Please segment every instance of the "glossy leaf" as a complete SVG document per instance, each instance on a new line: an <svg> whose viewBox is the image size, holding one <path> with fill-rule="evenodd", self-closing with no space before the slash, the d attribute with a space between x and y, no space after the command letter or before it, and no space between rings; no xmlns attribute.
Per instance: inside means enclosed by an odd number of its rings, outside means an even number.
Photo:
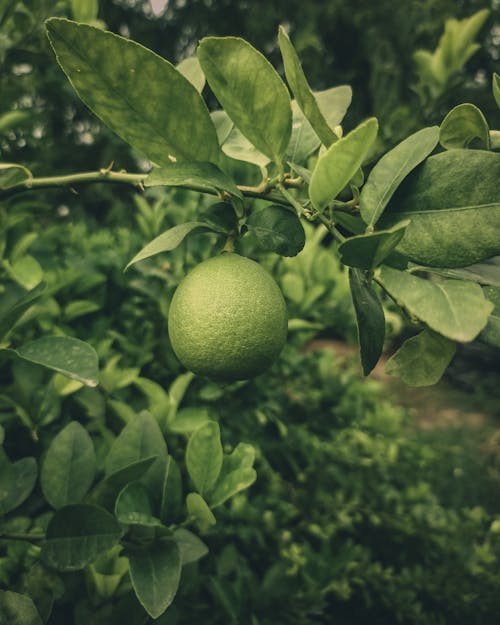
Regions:
<svg viewBox="0 0 500 625"><path fill-rule="evenodd" d="M405 341L396 353L391 357L386 366L386 373L390 375L397 375L408 385L414 387L427 386L435 384L440 380L456 351L456 344L451 340L429 329L426 329L419 334Z"/></svg>
<svg viewBox="0 0 500 625"><path fill-rule="evenodd" d="M188 163L183 162L175 163L170 163L159 168L154 169L147 177L144 182L146 187L155 186L167 186L197 188L203 191L224 191L236 197L243 198L242 194L232 179L225 174L215 165L209 162L193 161Z"/></svg>
<svg viewBox="0 0 500 625"><path fill-rule="evenodd" d="M125 270L137 263L160 253L171 251L178 247L190 233L197 231L208 231L210 229L206 223L199 221L187 221L170 228L158 236L140 250L130 261L126 266Z"/></svg>
<svg viewBox="0 0 500 625"><path fill-rule="evenodd" d="M212 507L218 506L234 495L250 486L255 480L257 475L254 469L252 468L255 460L255 450L253 446L245 443L239 443L231 453L224 456L222 469L214 488L209 497Z"/></svg>
<svg viewBox="0 0 500 625"><path fill-rule="evenodd" d="M500 184L500 154L479 150L461 150L457 149L444 152L430 157L405 180L395 193L380 222L381 227L387 228L404 219L412 220L397 250L416 263L435 267L448 268L465 267L500 254Z"/></svg>
<svg viewBox="0 0 500 625"><path fill-rule="evenodd" d="M361 360L364 376L368 375L376 365L382 353L385 339L385 318L382 305L378 296L363 272L358 269L349 268L349 282L356 315Z"/></svg>
<svg viewBox="0 0 500 625"><path fill-rule="evenodd" d="M201 94L205 86L206 80L197 57L193 56L184 59L175 67L196 89Z"/></svg>
<svg viewBox="0 0 500 625"><path fill-rule="evenodd" d="M93 442L85 428L78 422L72 421L52 439L43 463L41 473L41 486L45 497L51 506L57 509L69 504L79 503L83 498L92 484L96 471L96 459Z"/></svg>
<svg viewBox="0 0 500 625"><path fill-rule="evenodd" d="M438 269L434 270L440 275L447 277L461 279L479 283L479 284L500 287L500 256L485 260L481 263L474 264L466 267L455 269Z"/></svg>
<svg viewBox="0 0 500 625"><path fill-rule="evenodd" d="M227 137L222 146L222 150L228 157L255 165L260 168L266 167L271 162L270 158L261 152L242 134L238 128L233 127Z"/></svg>
<svg viewBox="0 0 500 625"><path fill-rule="evenodd" d="M210 527L216 523L216 519L206 501L197 493L189 493L186 498L186 505L189 517L192 517L199 529L202 533L206 532Z"/></svg>
<svg viewBox="0 0 500 625"><path fill-rule="evenodd" d="M385 260L397 246L404 235L405 230L409 223L408 220L393 227L393 228L360 235L349 238L339 246L340 259L344 264L349 266L367 270L375 268Z"/></svg>
<svg viewBox="0 0 500 625"><path fill-rule="evenodd" d="M54 50L58 61L80 98L96 115L118 135L157 164L169 164L171 155L179 160L197 160L217 162L220 153L216 133L206 105L194 86L169 62L132 40L86 25L59 18L51 18L46 22L49 39ZM196 140L193 140L193 127L196 127Z"/></svg>
<svg viewBox="0 0 500 625"><path fill-rule="evenodd" d="M473 104L464 103L459 105L454 108L447 114L442 123L440 129L439 142L446 150L462 148L469 148L473 143L473 147L478 147L489 150L491 146L490 139L490 132L488 124L482 112Z"/></svg>
<svg viewBox="0 0 500 625"><path fill-rule="evenodd" d="M72 337L54 336L46 336L25 344L16 349L8 350L15 353L20 358L56 371L80 382L90 387L95 387L98 383L98 357L94 349L88 344Z"/></svg>
<svg viewBox="0 0 500 625"><path fill-rule="evenodd" d="M159 540L145 547L129 552L130 575L133 588L139 601L149 615L155 619L165 612L172 602L177 592L182 568L179 546L174 540Z"/></svg>
<svg viewBox="0 0 500 625"><path fill-rule="evenodd" d="M434 281L418 277L406 272L383 266L380 271L380 279L384 287L400 306L404 307L413 315L428 325L431 329L448 338L463 342L472 341L486 325L493 306L484 296L480 286L474 283L457 280L440 279Z"/></svg>
<svg viewBox="0 0 500 625"><path fill-rule="evenodd" d="M232 37L208 37L201 40L198 50L198 57L209 84L217 99L238 128L257 149L280 166L282 157L290 140L292 120L290 98L286 87L274 68L264 56L243 39Z"/></svg>
<svg viewBox="0 0 500 625"><path fill-rule="evenodd" d="M43 622L37 609L30 596L12 591L8 590L0 590L0 623L7 625L43 625Z"/></svg>
<svg viewBox="0 0 500 625"><path fill-rule="evenodd" d="M152 507L147 489L140 481L135 481L127 484L119 494L116 500L115 507L115 515L119 522L126 525L137 525L145 527L151 527L160 526L163 524L158 519L154 518L152 511Z"/></svg>
<svg viewBox="0 0 500 625"><path fill-rule="evenodd" d="M377 135L378 125L376 118L372 118L362 123L343 138L331 145L325 154L319 158L312 175L309 187L309 196L314 207L321 211L338 195L354 176L366 157Z"/></svg>
<svg viewBox="0 0 500 625"><path fill-rule="evenodd" d="M76 504L62 508L55 512L47 528L46 539L42 548L42 556L49 565L61 571L81 570L102 553L117 544L122 535L121 527L114 517L104 509L97 506L86 504Z"/></svg>
<svg viewBox="0 0 500 625"><path fill-rule="evenodd" d="M6 514L20 506L29 496L32 492L35 485L38 473L36 459L31 457L26 457L11 463L1 446L0 449L0 515Z"/></svg>
<svg viewBox="0 0 500 625"><path fill-rule="evenodd" d="M26 310L31 307L34 302L42 295L47 285L43 282L38 284L35 288L17 298L11 305L0 311L0 338L3 338L15 324Z"/></svg>
<svg viewBox="0 0 500 625"><path fill-rule="evenodd" d="M164 476L161 495L160 508L160 519L164 522L173 522L177 519L181 512L182 502L182 478L179 467L175 460L169 455L166 459Z"/></svg>
<svg viewBox="0 0 500 625"><path fill-rule="evenodd" d="M33 174L24 166L16 164L0 163L0 190L6 190L16 185L31 179Z"/></svg>
<svg viewBox="0 0 500 625"><path fill-rule="evenodd" d="M223 453L220 437L220 431L218 423L211 421L198 428L192 435L189 440L186 451L186 464L189 475L193 482L198 492L203 495L212 488L216 481L222 467Z"/></svg>
<svg viewBox="0 0 500 625"><path fill-rule="evenodd" d="M492 84L493 94L498 107L500 108L500 75L496 73L493 73Z"/></svg>
<svg viewBox="0 0 500 625"><path fill-rule="evenodd" d="M284 29L280 26L278 38L280 48L283 59L286 78L293 94L300 108L323 144L328 147L337 140L337 137L326 121L321 112L315 97L311 90L304 73L299 59L294 47Z"/></svg>
<svg viewBox="0 0 500 625"><path fill-rule="evenodd" d="M494 287L490 286L483 287L483 292L485 296L494 306L494 308L488 319L488 322L486 326L479 336L480 340L495 347L500 348L500 285Z"/></svg>
<svg viewBox="0 0 500 625"><path fill-rule="evenodd" d="M408 174L432 152L438 143L439 135L439 127L433 127L425 128L413 134L384 155L375 165L362 189L360 197L360 213L366 224L373 226L379 219L397 188Z"/></svg>
<svg viewBox="0 0 500 625"><path fill-rule="evenodd" d="M283 256L296 256L303 248L305 244L305 233L301 223L297 215L284 207L276 205L271 205L252 213L246 221L246 226L250 232L254 235L260 248L264 251L269 252L274 252Z"/></svg>
<svg viewBox="0 0 500 625"><path fill-rule="evenodd" d="M209 553L208 547L207 547L200 538L190 531L182 527L175 530L173 537L177 543L180 551L181 561L183 566L197 561Z"/></svg>

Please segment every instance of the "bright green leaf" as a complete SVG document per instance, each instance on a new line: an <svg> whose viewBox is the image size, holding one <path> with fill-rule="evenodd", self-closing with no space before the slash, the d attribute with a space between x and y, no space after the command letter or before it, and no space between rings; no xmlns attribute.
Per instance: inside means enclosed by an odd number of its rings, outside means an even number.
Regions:
<svg viewBox="0 0 500 625"><path fill-rule="evenodd" d="M374 117L362 123L343 138L331 145L325 154L319 158L312 175L309 187L309 196L314 207L321 211L338 195L354 176L366 157L376 137L378 129L378 122Z"/></svg>
<svg viewBox="0 0 500 625"><path fill-rule="evenodd" d="M290 141L284 156L284 161L290 164L305 163L308 157L320 147L320 140L310 124L298 106L296 100L292 100L292 111L293 115L292 130Z"/></svg>
<svg viewBox="0 0 500 625"><path fill-rule="evenodd" d="M75 338L59 336L46 336L30 342L9 351L13 352L20 358L59 372L70 378L77 380L90 387L98 386L98 358L94 349L86 343Z"/></svg>
<svg viewBox="0 0 500 625"><path fill-rule="evenodd" d="M97 506L86 504L76 504L62 508L55 512L47 528L46 539L42 547L42 556L48 564L61 571L69 571L82 569L105 551L117 544L122 535L121 527L114 517L104 509Z"/></svg>
<svg viewBox="0 0 500 625"><path fill-rule="evenodd" d="M202 406L189 406L178 411L174 419L169 423L169 430L173 432L184 434L190 434L210 420L209 410Z"/></svg>
<svg viewBox="0 0 500 625"><path fill-rule="evenodd" d="M200 531L203 533L216 523L216 519L206 501L197 493L188 493L186 500L186 505L189 517L193 518Z"/></svg>
<svg viewBox="0 0 500 625"><path fill-rule="evenodd" d="M193 56L184 59L175 67L196 89L201 94L205 86L206 80L197 57Z"/></svg>
<svg viewBox="0 0 500 625"><path fill-rule="evenodd" d="M397 188L408 174L431 153L438 143L439 133L439 127L433 127L425 128L413 134L384 155L373 168L362 190L360 197L360 213L366 224L373 226L379 219Z"/></svg>
<svg viewBox="0 0 500 625"><path fill-rule="evenodd" d="M500 154L488 151L455 149L447 151L430 157L405 179L394 195L380 222L381 227L387 228L404 219L412 220L397 250L416 263L436 267L454 268L468 266L500 254L500 184Z"/></svg>
<svg viewBox="0 0 500 625"><path fill-rule="evenodd" d="M206 105L194 86L169 62L132 40L86 25L59 18L51 18L46 22L48 35L58 61L80 98L100 119L122 138L157 164L166 165L172 156L179 160L197 160L217 162L220 152L216 133ZM193 128L196 128L196 140L193 140Z"/></svg>
<svg viewBox="0 0 500 625"><path fill-rule="evenodd" d="M41 473L41 486L45 497L51 506L57 509L66 505L80 502L92 484L96 470L96 459L93 442L85 428L78 422L72 421L52 439L43 463Z"/></svg>
<svg viewBox="0 0 500 625"><path fill-rule="evenodd" d="M441 146L448 150L461 148L478 147L488 150L491 148L490 135L490 130L487 122L482 112L473 104L464 103L457 106L448 113L441 124L439 139Z"/></svg>
<svg viewBox="0 0 500 625"><path fill-rule="evenodd" d="M186 451L186 464L188 472L198 492L203 495L213 487L221 470L223 458L223 452L220 437L220 430L217 422L211 421L198 428L192 435L189 440Z"/></svg>
<svg viewBox="0 0 500 625"><path fill-rule="evenodd" d="M398 375L407 385L415 387L426 386L436 384L442 376L454 355L456 350L456 344L449 339L428 329L426 329L419 334L407 340L403 344L387 363L386 373L390 375Z"/></svg>
<svg viewBox="0 0 500 625"><path fill-rule="evenodd" d="M222 146L222 151L230 158L253 164L260 168L266 167L270 162L270 158L261 152L242 134L238 128L234 127L233 126Z"/></svg>
<svg viewBox="0 0 500 625"><path fill-rule="evenodd" d="M500 108L500 75L496 73L493 73L492 84L493 94L498 107Z"/></svg>
<svg viewBox="0 0 500 625"><path fill-rule="evenodd" d="M408 220L393 227L393 228L360 235L349 238L339 246L339 250L341 262L349 266L367 270L377 267L397 246L404 235L405 230L410 222Z"/></svg>
<svg viewBox="0 0 500 625"><path fill-rule="evenodd" d="M418 277L406 272L383 266L380 272L380 279L383 286L399 305L405 308L413 315L425 323L434 331L453 340L463 342L472 341L486 325L493 306L484 296L480 286L474 283L457 280L430 280Z"/></svg>
<svg viewBox="0 0 500 625"><path fill-rule="evenodd" d="M223 109L212 111L210 115L216 129L218 140L220 145L224 144L234 126L233 122L224 110Z"/></svg>
<svg viewBox="0 0 500 625"><path fill-rule="evenodd" d="M480 340L495 347L500 348L500 284L496 286L489 286L483 287L484 296L495 306L489 318L486 326L479 336Z"/></svg>
<svg viewBox="0 0 500 625"><path fill-rule="evenodd" d="M252 213L247 219L246 224L248 231L254 235L260 248L264 251L277 253L282 256L296 256L303 248L305 244L305 232L299 219L295 213L281 206L275 205L270 205Z"/></svg>
<svg viewBox="0 0 500 625"><path fill-rule="evenodd" d="M129 552L130 575L133 588L139 601L150 616L155 619L165 612L175 597L179 584L182 566L179 545L173 540L159 540L144 547Z"/></svg>
<svg viewBox="0 0 500 625"><path fill-rule="evenodd" d="M24 166L16 164L0 163L0 190L6 190L18 184L24 183L32 178L31 172Z"/></svg>
<svg viewBox="0 0 500 625"><path fill-rule="evenodd" d="M377 294L363 273L360 269L349 268L349 281L356 317L362 367L365 376L371 372L377 363L382 353L385 336L385 318L382 305Z"/></svg>
<svg viewBox="0 0 500 625"><path fill-rule="evenodd" d="M71 0L71 9L73 18L78 22L90 22L97 19L99 6L98 4L98 0Z"/></svg>
<svg viewBox="0 0 500 625"><path fill-rule="evenodd" d="M286 87L273 67L264 56L243 39L232 37L207 37L201 41L198 50L198 57L209 84L218 100L238 128L257 149L280 166L282 157L289 142L291 133L292 117L290 98Z"/></svg>

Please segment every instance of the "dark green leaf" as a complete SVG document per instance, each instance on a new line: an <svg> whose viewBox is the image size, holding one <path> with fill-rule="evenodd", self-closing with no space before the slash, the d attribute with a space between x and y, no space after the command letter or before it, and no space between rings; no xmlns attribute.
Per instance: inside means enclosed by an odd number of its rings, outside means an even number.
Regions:
<svg viewBox="0 0 500 625"><path fill-rule="evenodd" d="M31 457L23 458L13 463L11 463L2 448L0 446L0 515L6 514L21 505L30 495L35 485L38 473L36 459Z"/></svg>
<svg viewBox="0 0 500 625"><path fill-rule="evenodd" d="M161 540L153 543L144 548L135 550L129 553L130 575L133 587L139 601L150 616L155 619L165 612L172 602L177 592L182 568L179 546L174 540Z"/></svg>
<svg viewBox="0 0 500 625"><path fill-rule="evenodd" d="M312 174L309 190L309 196L314 207L321 211L337 196L353 177L359 169L375 140L378 129L378 122L374 117L362 123L343 138L331 145L325 154L319 158Z"/></svg>
<svg viewBox="0 0 500 625"><path fill-rule="evenodd" d="M372 170L362 190L360 197L360 213L366 224L373 226L379 219L397 188L408 174L431 153L438 143L439 135L439 128L435 126L420 130L403 141L387 153L380 159Z"/></svg>
<svg viewBox="0 0 500 625"><path fill-rule="evenodd" d="M339 246L339 252L343 263L349 266L367 270L375 268L384 261L397 246L404 235L405 230L409 223L409 220L396 225L390 229L360 235L349 238Z"/></svg>
<svg viewBox="0 0 500 625"><path fill-rule="evenodd" d="M460 279L480 283L478 284L500 287L500 256L496 256L481 263L474 264L467 267L455 269L437 269L433 270L441 276Z"/></svg>
<svg viewBox="0 0 500 625"><path fill-rule="evenodd" d="M102 553L117 544L123 534L120 526L112 514L97 506L85 504L76 504L62 508L55 512L47 528L46 539L42 548L42 555L48 564L59 570L66 571L82 569Z"/></svg>
<svg viewBox="0 0 500 625"><path fill-rule="evenodd" d="M59 372L90 387L98 386L98 357L94 349L88 344L75 338L59 336L46 336L21 346L16 349L8 350L15 353L20 358Z"/></svg>
<svg viewBox="0 0 500 625"><path fill-rule="evenodd" d="M500 254L500 184L500 154L479 150L464 150L458 149L444 152L430 157L405 179L394 195L380 222L381 227L389 227L404 219L412 220L397 250L416 263L441 268L465 267Z"/></svg>
<svg viewBox="0 0 500 625"><path fill-rule="evenodd" d="M486 326L479 336L480 340L486 343L494 346L500 348L500 285L494 286L496 287L490 286L483 287L483 292L485 296L494 306L494 308L489 318Z"/></svg>
<svg viewBox="0 0 500 625"><path fill-rule="evenodd" d="M31 172L24 166L16 164L0 163L0 190L6 190L18 184L20 184L32 178Z"/></svg>
<svg viewBox="0 0 500 625"><path fill-rule="evenodd" d="M216 132L205 104L195 87L166 60L132 40L86 25L59 18L51 18L46 22L49 38L60 65L83 102L117 134L156 163L166 165L172 156L179 160L218 161L220 153ZM196 139L192 134L196 127Z"/></svg>
<svg viewBox="0 0 500 625"><path fill-rule="evenodd" d="M151 503L147 489L141 482L135 481L127 484L119 494L116 500L115 507L115 515L119 522L126 525L137 525L147 527L162 526L161 522L153 516Z"/></svg>
<svg viewBox="0 0 500 625"><path fill-rule="evenodd" d="M160 507L160 519L164 522L172 522L177 520L181 512L183 491L182 490L182 478L179 467L175 460L169 455L165 464L165 470L162 488Z"/></svg>
<svg viewBox="0 0 500 625"><path fill-rule="evenodd" d="M206 223L213 231L228 234L236 230L238 226L238 221L233 206L227 202L220 202L212 205L202 213L200 214L199 219L201 222Z"/></svg>
<svg viewBox="0 0 500 625"><path fill-rule="evenodd" d="M464 103L459 105L454 108L447 114L442 123L440 129L439 142L447 150L472 147L471 145L489 150L491 146L490 141L490 132L488 124L482 112L473 104Z"/></svg>
<svg viewBox="0 0 500 625"><path fill-rule="evenodd" d="M209 411L204 406L189 406L179 410L176 415L169 425L169 430L173 432L184 434L190 434L206 423L211 420Z"/></svg>
<svg viewBox="0 0 500 625"><path fill-rule="evenodd" d="M305 244L305 232L299 219L295 213L281 206L275 205L270 205L251 214L247 220L246 225L248 229L255 237L261 249L267 252L274 252L283 256L295 256L302 250Z"/></svg>
<svg viewBox="0 0 500 625"><path fill-rule="evenodd" d="M198 57L209 84L219 102L239 129L256 148L280 166L282 157L290 140L292 120L290 98L286 87L273 67L264 56L243 39L232 37L219 38L209 37L202 40L198 49Z"/></svg>
<svg viewBox="0 0 500 625"><path fill-rule="evenodd" d="M390 375L398 375L407 385L415 387L433 385L439 381L457 350L455 343L449 339L429 329L426 329L419 334L407 340L403 344L387 363L386 372Z"/></svg>
<svg viewBox="0 0 500 625"><path fill-rule="evenodd" d="M368 375L373 369L377 363L383 350L385 335L385 321L384 312L378 296L361 270L349 268L349 279L352 297L356 314L361 359L364 375Z"/></svg>
<svg viewBox="0 0 500 625"><path fill-rule="evenodd" d="M309 86L296 51L284 29L280 27L278 36L281 52L283 59L286 78L300 108L323 144L328 147L337 140L337 137L326 121L321 112L317 102Z"/></svg>
<svg viewBox="0 0 500 625"><path fill-rule="evenodd" d="M43 622L31 598L27 595L16 593L18 592L0 590L0 622L3 625L43 625Z"/></svg>
<svg viewBox="0 0 500 625"><path fill-rule="evenodd" d="M189 440L186 451L186 464L188 472L198 492L203 495L212 488L216 481L222 467L223 453L220 437L220 430L217 422L211 421L198 428L192 435Z"/></svg>
<svg viewBox="0 0 500 625"><path fill-rule="evenodd" d="M434 331L450 339L463 342L472 341L486 325L488 318L493 306L484 296L480 286L476 283L443 279L433 281L421 278L406 272L383 266L380 271L380 279L384 287L400 306L404 307L413 315L425 323Z"/></svg>
<svg viewBox="0 0 500 625"><path fill-rule="evenodd" d="M498 107L500 108L500 77L497 73L493 73L492 84L493 94Z"/></svg>
<svg viewBox="0 0 500 625"><path fill-rule="evenodd" d="M153 186L176 186L193 188L198 188L202 191L224 191L236 197L243 198L242 194L232 179L225 174L215 165L209 162L194 161L188 162L170 163L159 168L154 169L147 177L144 182L146 187Z"/></svg>
<svg viewBox="0 0 500 625"><path fill-rule="evenodd" d="M194 534L188 530L183 528L179 528L174 532L173 539L177 542L180 552L181 562L183 566L197 561L208 554L209 550L203 541Z"/></svg>
<svg viewBox="0 0 500 625"><path fill-rule="evenodd" d="M52 439L43 463L41 473L41 486L45 497L51 506L57 509L66 505L80 502L92 484L96 470L96 458L93 443L88 433L79 422L73 421L68 424L59 434Z"/></svg>
<svg viewBox="0 0 500 625"><path fill-rule="evenodd" d="M15 324L21 316L43 293L47 285L43 282L38 284L35 288L21 296L8 307L0 311L0 338L3 338Z"/></svg>
<svg viewBox="0 0 500 625"><path fill-rule="evenodd" d="M289 144L284 156L284 161L288 162L305 163L308 157L319 148L321 142L310 124L298 106L295 100L292 100L292 107L293 118L292 125L292 132Z"/></svg>

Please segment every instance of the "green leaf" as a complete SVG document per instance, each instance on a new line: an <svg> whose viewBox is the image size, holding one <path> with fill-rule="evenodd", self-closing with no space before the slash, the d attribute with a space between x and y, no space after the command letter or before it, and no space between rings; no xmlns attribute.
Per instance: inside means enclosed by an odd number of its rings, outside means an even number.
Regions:
<svg viewBox="0 0 500 625"><path fill-rule="evenodd" d="M86 25L59 18L51 18L46 23L48 35L58 61L80 98L95 114L119 136L154 162L163 165L169 164L171 156L179 160L191 160L217 162L220 152L216 133L206 105L194 86L169 62L132 40ZM192 136L196 127L196 138Z"/></svg>
<svg viewBox="0 0 500 625"><path fill-rule="evenodd" d="M165 469L161 495L160 508L160 519L164 522L175 522L181 513L182 501L182 479L179 467L175 460L169 455L165 464Z"/></svg>
<svg viewBox="0 0 500 625"><path fill-rule="evenodd" d="M203 541L189 530L182 528L177 528L172 536L177 543L179 548L181 558L181 562L183 566L197 561L208 554L209 550Z"/></svg>
<svg viewBox="0 0 500 625"><path fill-rule="evenodd" d="M114 442L105 461L105 473L107 477L118 471L127 467L133 463L156 455L157 459L149 469L141 480L148 485L153 493L159 493L163 484L164 466L167 456L167 446L160 428L156 420L148 413L142 412L126 425Z"/></svg>
<svg viewBox="0 0 500 625"><path fill-rule="evenodd" d="M172 602L177 592L182 568L179 546L174 540L159 540L145 547L129 552L130 575L133 588L139 601L149 615L155 619L165 612Z"/></svg>
<svg viewBox="0 0 500 625"><path fill-rule="evenodd" d="M199 220L206 224L214 231L224 234L228 234L237 230L238 226L238 220L235 213L234 207L228 202L217 202L219 203L213 204L200 214Z"/></svg>
<svg viewBox="0 0 500 625"><path fill-rule="evenodd" d="M500 256L496 256L481 263L474 264L467 267L455 269L434 269L435 272L445 277L454 278L476 282L480 284L500 287Z"/></svg>
<svg viewBox="0 0 500 625"><path fill-rule="evenodd" d="M218 140L220 145L224 144L234 126L233 122L224 110L220 109L211 112L210 115L216 129Z"/></svg>
<svg viewBox="0 0 500 625"><path fill-rule="evenodd" d="M209 412L205 407L199 406L189 406L178 411L175 417L169 424L169 430L176 433L185 434L190 434L210 420Z"/></svg>
<svg viewBox="0 0 500 625"><path fill-rule="evenodd" d="M115 507L115 515L119 522L126 525L137 525L145 527L163 526L161 522L153 516L151 503L147 489L140 481L135 481L127 484L119 494L116 500Z"/></svg>
<svg viewBox="0 0 500 625"><path fill-rule="evenodd" d="M493 74L492 81L492 86L494 98L496 102L498 107L500 108L500 75L494 72Z"/></svg>
<svg viewBox="0 0 500 625"><path fill-rule="evenodd" d="M198 50L198 57L209 84L219 102L239 129L256 148L280 167L282 157L290 140L292 120L291 104L287 88L273 67L264 56L243 39L232 37L208 37L201 40Z"/></svg>
<svg viewBox="0 0 500 625"><path fill-rule="evenodd" d="M457 106L448 113L441 124L439 139L441 146L448 150L462 148L474 147L489 150L491 147L489 126L482 112L473 104L464 103Z"/></svg>
<svg viewBox="0 0 500 625"><path fill-rule="evenodd" d="M189 234L196 231L210 231L211 229L205 222L197 221L189 221L177 225L164 232L151 241L138 252L129 262L125 267L125 271L130 267L138 262L163 252L173 251Z"/></svg>
<svg viewBox="0 0 500 625"><path fill-rule="evenodd" d="M98 0L71 0L71 7L72 15L75 20L79 22L90 22L97 19L99 6L98 4Z"/></svg>
<svg viewBox="0 0 500 625"><path fill-rule="evenodd" d="M20 358L59 372L72 379L77 380L89 387L95 387L98 383L98 359L97 354L91 346L84 342L74 338L59 336L46 336L10 350Z"/></svg>
<svg viewBox="0 0 500 625"><path fill-rule="evenodd" d="M252 468L255 460L255 450L253 446L243 443L239 443L230 455L224 455L222 470L212 491L209 498L212 507L218 506L234 495L250 486L255 480L257 476L256 471Z"/></svg>
<svg viewBox="0 0 500 625"><path fill-rule="evenodd" d="M371 372L377 363L383 350L385 335L385 318L382 305L378 296L363 272L358 269L349 268L349 282L356 315L362 367L365 376Z"/></svg>
<svg viewBox="0 0 500 625"><path fill-rule="evenodd" d="M11 263L6 260L3 263L5 269L12 279L28 291L33 289L42 282L43 276L43 271L40 265L36 259L30 255L26 254L17 259Z"/></svg>
<svg viewBox="0 0 500 625"><path fill-rule="evenodd" d="M42 556L49 565L61 571L80 570L100 555L118 543L122 535L121 527L114 517L104 509L97 506L86 504L76 504L67 506L55 512L47 528L46 539L42 547Z"/></svg>
<svg viewBox="0 0 500 625"><path fill-rule="evenodd" d="M358 126L343 138L331 145L327 151L318 161L313 171L309 188L309 196L314 207L321 211L336 197L349 182L359 169L376 137L378 129L378 121L374 118L370 118Z"/></svg>
<svg viewBox="0 0 500 625"><path fill-rule="evenodd" d="M159 168L154 169L147 177L144 182L146 187L153 186L176 186L194 188L198 188L202 191L224 191L236 197L243 198L242 194L232 179L225 174L215 165L208 162L195 161L187 163L182 162L176 163L170 163Z"/></svg>
<svg viewBox="0 0 500 625"><path fill-rule="evenodd" d="M13 463L11 463L2 448L0 446L0 515L6 514L20 506L29 496L33 490L36 482L38 472L35 458L29 457L23 458Z"/></svg>
<svg viewBox="0 0 500 625"><path fill-rule="evenodd" d="M16 164L0 163L0 190L6 190L18 184L24 183L32 178L31 172L24 166Z"/></svg>
<svg viewBox="0 0 500 625"><path fill-rule="evenodd" d="M93 442L85 428L78 422L72 421L52 439L43 463L41 473L41 485L44 496L50 505L57 509L69 504L78 503L82 500L93 482L96 470L96 459Z"/></svg>
<svg viewBox="0 0 500 625"><path fill-rule="evenodd" d="M484 296L480 286L476 283L443 279L433 281L421 278L406 272L383 266L380 271L380 279L383 286L399 305L405 308L413 315L428 325L431 329L448 338L458 341L465 342L472 341L486 325L488 318L493 306Z"/></svg>
<svg viewBox="0 0 500 625"><path fill-rule="evenodd" d="M346 85L334 87L319 91L313 93L323 116L331 128L334 128L341 123L352 101L352 90L350 86Z"/></svg>
<svg viewBox="0 0 500 625"><path fill-rule="evenodd" d="M360 197L360 212L363 219L368 225L373 226L379 219L397 188L408 174L432 152L438 143L439 135L439 127L433 127L425 128L413 134L384 155L373 168L362 190Z"/></svg>
<svg viewBox="0 0 500 625"><path fill-rule="evenodd" d="M294 47L284 29L280 25L278 37L280 49L283 59L286 78L300 108L323 144L328 147L337 140L337 137L326 121L321 112L315 97L310 88L304 73L299 59Z"/></svg>
<svg viewBox="0 0 500 625"><path fill-rule="evenodd" d="M223 452L220 437L220 430L217 422L211 421L198 428L192 435L189 440L186 451L186 464L189 475L193 482L198 492L203 495L213 487L221 470L223 458Z"/></svg>
<svg viewBox="0 0 500 625"><path fill-rule="evenodd" d="M288 163L305 163L308 157L319 148L321 142L310 124L298 106L296 101L292 100L292 112L293 116L292 125L292 134L284 156L284 161Z"/></svg>
<svg viewBox="0 0 500 625"><path fill-rule="evenodd" d="M479 336L480 340L486 343L494 346L500 348L500 285L494 287L490 286L483 287L483 292L485 296L494 306L494 308L489 318L486 326Z"/></svg>
<svg viewBox="0 0 500 625"><path fill-rule="evenodd" d="M339 246L339 250L341 262L349 266L367 270L372 269L381 264L397 246L404 235L405 230L410 222L408 220L398 224L390 229L360 235L349 238Z"/></svg>
<svg viewBox="0 0 500 625"><path fill-rule="evenodd" d="M197 57L193 56L184 59L175 67L196 89L201 94L205 86L206 80Z"/></svg>
<svg viewBox="0 0 500 625"><path fill-rule="evenodd" d="M305 244L305 233L297 214L284 207L276 205L270 205L252 213L247 219L246 224L248 231L254 235L261 249L267 252L274 252L282 256L296 256L303 248Z"/></svg>
<svg viewBox="0 0 500 625"><path fill-rule="evenodd" d="M405 341L396 353L391 357L386 366L386 373L390 375L397 375L408 385L414 387L427 386L435 384L439 381L448 366L456 351L456 343L429 329L426 329L419 334Z"/></svg>
<svg viewBox="0 0 500 625"><path fill-rule="evenodd" d="M222 146L222 150L228 157L255 165L261 168L265 167L270 163L270 159L256 148L236 127L233 127Z"/></svg>
<svg viewBox="0 0 500 625"><path fill-rule="evenodd" d="M444 152L430 157L411 174L406 179L395 193L380 222L381 227L387 228L404 219L412 220L397 250L416 263L435 267L448 268L464 267L500 254L500 184L500 154L479 150L465 150L457 149Z"/></svg>
<svg viewBox="0 0 500 625"><path fill-rule="evenodd" d="M4 338L11 329L26 310L31 307L34 302L42 295L46 287L46 283L40 283L35 288L16 299L13 303L2 310L0 310L0 338Z"/></svg>
<svg viewBox="0 0 500 625"><path fill-rule="evenodd" d="M200 531L204 533L212 526L216 523L216 519L205 500L197 493L189 493L186 498L186 503L188 515L194 519Z"/></svg>
<svg viewBox="0 0 500 625"><path fill-rule="evenodd" d="M18 592L0 590L0 623L7 625L43 625L43 622L37 609L31 598L27 595L16 593Z"/></svg>

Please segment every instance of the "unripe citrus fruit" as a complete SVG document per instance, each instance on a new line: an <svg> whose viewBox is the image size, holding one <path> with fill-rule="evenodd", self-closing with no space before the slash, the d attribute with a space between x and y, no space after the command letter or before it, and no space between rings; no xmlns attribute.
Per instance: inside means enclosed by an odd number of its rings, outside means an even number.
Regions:
<svg viewBox="0 0 500 625"><path fill-rule="evenodd" d="M173 349L180 361L191 371L215 379L229 381L249 378L259 374L273 363L285 344L287 329L286 305L279 287L267 271L254 261L234 253L223 253L196 266L184 279L177 288L170 305L168 324L169 335Z"/></svg>

